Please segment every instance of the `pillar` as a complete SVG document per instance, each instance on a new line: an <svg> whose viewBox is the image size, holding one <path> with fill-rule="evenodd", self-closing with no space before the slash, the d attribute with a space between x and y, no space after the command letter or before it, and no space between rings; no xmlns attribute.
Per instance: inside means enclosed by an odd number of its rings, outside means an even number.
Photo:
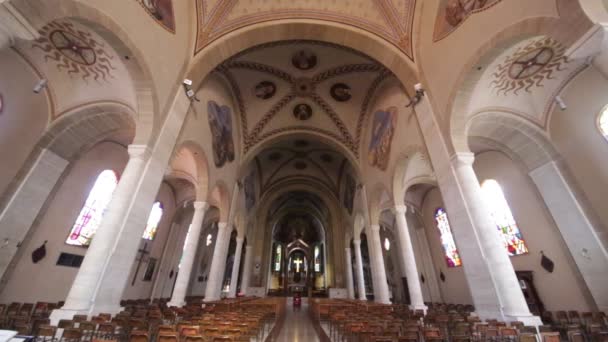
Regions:
<svg viewBox="0 0 608 342"><path fill-rule="evenodd" d="M397 205L395 208L395 213L400 248L399 250L405 270L405 274L407 281L410 299L411 301L410 308L414 310L426 310L427 308L424 304L424 300L414 253L412 241L406 217L407 206L403 205Z"/></svg>
<svg viewBox="0 0 608 342"><path fill-rule="evenodd" d="M353 241L355 251L356 265L355 264L356 271L357 281L359 292L359 299L365 301L367 300L366 294L365 277L364 279L363 263L361 251L361 240L357 240L359 239Z"/></svg>
<svg viewBox="0 0 608 342"><path fill-rule="evenodd" d="M351 254L351 250L349 247L345 248L345 270L346 276L347 290L348 298L351 299L355 299L353 280L352 265Z"/></svg>
<svg viewBox="0 0 608 342"><path fill-rule="evenodd" d="M245 249L245 260L243 266L244 267L242 277L241 287L241 291L243 295L247 295L250 284L251 275L253 256L252 254L253 246L248 244Z"/></svg>
<svg viewBox="0 0 608 342"><path fill-rule="evenodd" d="M560 168L555 161L551 161L529 173L535 183L560 232L594 300L600 311L608 311L608 287L606 287L606 273L608 269L608 254L605 246L602 242L602 237L607 238L606 233L595 229Z"/></svg>
<svg viewBox="0 0 608 342"><path fill-rule="evenodd" d="M242 252L242 247L244 238L240 237L236 237L236 247L234 261L232 271L230 285L228 298L235 298L237 293L238 282L238 278L240 270L240 263Z"/></svg>
<svg viewBox="0 0 608 342"><path fill-rule="evenodd" d="M18 245L24 240L43 206L69 162L48 149L43 149L31 166L29 170L15 190L0 213L0 241L3 245L0 249L0 277L8 271L10 264L18 251Z"/></svg>
<svg viewBox="0 0 608 342"><path fill-rule="evenodd" d="M187 292L193 266L198 248L198 244L200 240L200 234L205 214L209 206L206 202L197 201L193 203L194 212L183 250L181 264L177 277L171 299L167 304L169 306L181 307L186 304L185 299Z"/></svg>
<svg viewBox="0 0 608 342"><path fill-rule="evenodd" d="M368 240L370 248L370 255L372 255L372 267L376 269L373 273L373 283L375 291L375 301L379 303L390 304L390 297L387 280L384 261L382 253L382 244L379 233L380 229L380 225L371 225L369 237L368 237L371 241Z"/></svg>
<svg viewBox="0 0 608 342"><path fill-rule="evenodd" d="M150 150L145 145L130 145L128 148L129 160L120 178L118 185L104 214L103 218L87 251L85 257L69 292L64 305L60 310L53 311L51 318L54 325L59 319L67 317L71 318L74 314L91 314L94 309L100 312L116 313L120 311L119 303L121 299L114 303L96 301L102 281L107 269L112 266L109 262L110 257L116 250L116 245L122 237L126 217L132 204L133 197L138 188L146 163L150 156ZM136 253L141 237L141 233L136 240L128 241L133 245ZM124 277L125 283L133 263L129 263ZM123 283L119 291L120 296L124 288ZM147 209L148 214L152 203ZM143 218L141 224L147 221Z"/></svg>
<svg viewBox="0 0 608 342"><path fill-rule="evenodd" d="M218 231L214 250L204 299L206 302L219 300L221 297L221 289L225 268L231 232L226 222L220 222L218 225Z"/></svg>
<svg viewBox="0 0 608 342"><path fill-rule="evenodd" d="M479 183L472 167L474 157L472 153L455 153L449 148L444 135L436 121L436 116L429 100L429 94L425 94L417 105L415 111L420 127L437 179L444 202L463 262L464 270L477 314L483 319L497 319L507 321L521 321L528 325L542 325L540 317L532 316L526 304L509 257L499 239L498 231L482 198Z"/></svg>

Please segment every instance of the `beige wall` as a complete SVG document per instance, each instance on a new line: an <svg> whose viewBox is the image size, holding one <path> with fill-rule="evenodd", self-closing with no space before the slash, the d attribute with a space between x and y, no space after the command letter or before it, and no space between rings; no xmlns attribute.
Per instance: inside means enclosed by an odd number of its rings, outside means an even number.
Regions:
<svg viewBox="0 0 608 342"><path fill-rule="evenodd" d="M120 175L128 159L127 151L123 146L110 142L102 142L86 153L71 166L62 183L58 186L49 206L41 215L39 222L21 247L22 251L15 268L0 296L0 303L13 302L61 301L65 299L79 268L55 265L61 252L85 255L87 248L65 245L65 240L91 188L100 172L106 169L113 169ZM162 184L158 197L163 204L165 210L161 220L156 238L147 248L151 252L150 256L159 259L174 209L173 195L168 185ZM123 299L149 298L153 282L142 282L147 263L143 261L134 287L129 281ZM31 261L31 253L46 240L46 257L36 264Z"/></svg>
<svg viewBox="0 0 608 342"><path fill-rule="evenodd" d="M561 310L591 311L591 307L585 296L587 291L575 265L561 236L533 183L530 178L517 167L515 163L502 153L492 151L483 153L477 155L474 167L481 185L485 179L494 179L501 185L512 212L529 250L528 254L510 257L511 261L516 271L533 271L534 283L546 309L550 311ZM540 264L541 256L541 251L555 263L555 270L551 274L543 269Z"/></svg>
<svg viewBox="0 0 608 342"><path fill-rule="evenodd" d="M2 49L0 53L0 93L4 108L0 114L0 158L1 162L0 171L0 195L4 192L17 173L42 134L49 119L49 107L45 94L34 94L32 89L40 79L24 60L13 49Z"/></svg>
<svg viewBox="0 0 608 342"><path fill-rule="evenodd" d="M553 111L549 124L549 131L551 139L567 164L573 176L594 212L600 219L605 232L608 226L608 203L605 198L608 184L608 140L600 134L597 124L598 117L601 111L608 103L608 82L596 68L590 67L573 80L560 95L569 107L563 111L557 108Z"/></svg>

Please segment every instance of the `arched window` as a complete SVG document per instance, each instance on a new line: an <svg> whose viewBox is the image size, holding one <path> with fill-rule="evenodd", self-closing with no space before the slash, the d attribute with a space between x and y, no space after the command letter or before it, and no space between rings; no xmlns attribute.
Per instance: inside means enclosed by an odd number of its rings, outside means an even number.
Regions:
<svg viewBox="0 0 608 342"><path fill-rule="evenodd" d="M600 131L604 137L608 139L608 106L606 106L600 114L599 117L598 123Z"/></svg>
<svg viewBox="0 0 608 342"><path fill-rule="evenodd" d="M66 241L67 244L78 246L88 246L100 224L105 210L111 199L113 192L117 185L118 181L116 173L112 170L104 170L97 178L94 185L89 194L76 220Z"/></svg>
<svg viewBox="0 0 608 342"><path fill-rule="evenodd" d="M154 204L150 213L147 223L146 228L143 235L143 239L150 240L154 240L158 227L158 225L163 213L163 208L161 203L157 201Z"/></svg>
<svg viewBox="0 0 608 342"><path fill-rule="evenodd" d="M462 262L458 252L448 219L446 211L442 208L438 208L435 213L435 219L440 233L440 237L441 241L444 251L446 260L448 267L457 267L462 265Z"/></svg>
<svg viewBox="0 0 608 342"><path fill-rule="evenodd" d="M529 253L521 233L513 217L509 206L504 196L502 189L496 180L491 179L483 182L482 187L482 191L485 201L488 205L491 214L500 232L506 249L510 256L519 255Z"/></svg>
<svg viewBox="0 0 608 342"><path fill-rule="evenodd" d="M390 246L391 244L389 239L387 238L385 238L384 243L384 247L386 251L389 251L390 250Z"/></svg>

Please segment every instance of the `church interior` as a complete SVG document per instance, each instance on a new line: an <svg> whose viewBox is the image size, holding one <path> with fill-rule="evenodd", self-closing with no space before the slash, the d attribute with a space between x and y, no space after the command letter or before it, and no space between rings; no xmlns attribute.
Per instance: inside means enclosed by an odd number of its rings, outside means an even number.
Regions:
<svg viewBox="0 0 608 342"><path fill-rule="evenodd" d="M0 0L0 341L87 342L325 341L390 342L464 341L581 342L608 341L608 83L608 0Z"/></svg>

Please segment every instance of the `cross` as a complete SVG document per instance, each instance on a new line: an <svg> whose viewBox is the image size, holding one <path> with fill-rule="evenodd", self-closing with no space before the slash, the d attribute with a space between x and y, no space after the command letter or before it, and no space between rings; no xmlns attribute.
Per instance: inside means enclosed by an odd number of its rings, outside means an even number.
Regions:
<svg viewBox="0 0 608 342"><path fill-rule="evenodd" d="M300 273L300 264L301 264L304 262L300 259L296 259L295 261L294 259L294 264L296 264L296 272Z"/></svg>
<svg viewBox="0 0 608 342"><path fill-rule="evenodd" d="M138 273L140 269L141 264L144 259L145 255L150 253L150 252L146 250L147 245L147 241L144 245L143 248L138 250L139 254L140 252L139 258L136 259L138 262L131 285L134 286Z"/></svg>

